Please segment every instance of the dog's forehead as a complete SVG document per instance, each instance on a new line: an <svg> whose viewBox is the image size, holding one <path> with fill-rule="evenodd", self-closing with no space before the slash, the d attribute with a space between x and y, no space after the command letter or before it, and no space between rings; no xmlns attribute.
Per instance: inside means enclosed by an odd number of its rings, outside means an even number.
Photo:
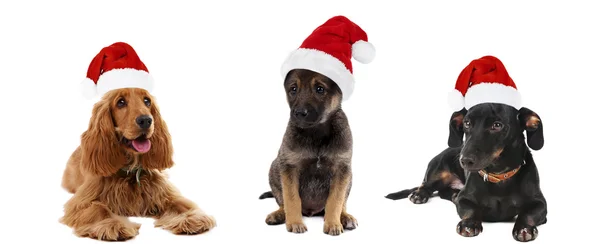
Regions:
<svg viewBox="0 0 600 244"><path fill-rule="evenodd" d="M309 85L314 81L319 81L325 83L325 85L329 86L333 83L332 82L329 78L317 72L316 72L309 70L299 69L295 69L297 70L292 70L287 76L285 82L286 84L294 82L301 83L297 85Z"/></svg>
<svg viewBox="0 0 600 244"><path fill-rule="evenodd" d="M485 120L483 121L492 120L496 120L511 121L516 118L518 112L513 108L503 104L487 103L483 103L485 104L480 104L472 107L468 111L465 117L471 120Z"/></svg>

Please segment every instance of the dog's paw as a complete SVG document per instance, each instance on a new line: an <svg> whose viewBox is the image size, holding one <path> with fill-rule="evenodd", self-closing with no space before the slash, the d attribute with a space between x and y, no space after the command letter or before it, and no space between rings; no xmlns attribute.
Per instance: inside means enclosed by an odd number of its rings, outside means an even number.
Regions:
<svg viewBox="0 0 600 244"><path fill-rule="evenodd" d="M277 225L284 224L285 222L285 212L282 210L278 210L273 212L268 215L265 221L268 225Z"/></svg>
<svg viewBox="0 0 600 244"><path fill-rule="evenodd" d="M168 230L175 234L190 235L200 234L208 231L216 226L216 221L213 217L206 214L200 211L195 211L193 210L188 212L176 215L168 215L163 217L156 221L155 226Z"/></svg>
<svg viewBox="0 0 600 244"><path fill-rule="evenodd" d="M324 227L323 229L324 233L330 235L335 236L339 235L344 232L344 227L341 222L325 221Z"/></svg>
<svg viewBox="0 0 600 244"><path fill-rule="evenodd" d="M417 190L410 195L409 200L415 204L420 204L427 203L429 199L429 194Z"/></svg>
<svg viewBox="0 0 600 244"><path fill-rule="evenodd" d="M457 233L465 237L473 237L479 235L483 230L482 226L482 222L470 219L466 219L459 222L456 228Z"/></svg>
<svg viewBox="0 0 600 244"><path fill-rule="evenodd" d="M536 227L516 226L513 230L513 238L516 240L521 242L525 242L532 241L536 239L538 235L538 231Z"/></svg>
<svg viewBox="0 0 600 244"><path fill-rule="evenodd" d="M288 232L297 233L303 233L307 231L307 229L306 225L302 222L295 222L293 223L286 223L286 227L288 231Z"/></svg>
<svg viewBox="0 0 600 244"><path fill-rule="evenodd" d="M358 221L351 215L347 213L342 213L341 216L341 223L344 229L348 230L352 230L357 228L358 226Z"/></svg>
<svg viewBox="0 0 600 244"><path fill-rule="evenodd" d="M91 225L86 228L76 230L76 233L81 236L104 241L125 241L129 240L133 238L139 234L140 224L127 221L122 221L115 219L106 219L96 224Z"/></svg>

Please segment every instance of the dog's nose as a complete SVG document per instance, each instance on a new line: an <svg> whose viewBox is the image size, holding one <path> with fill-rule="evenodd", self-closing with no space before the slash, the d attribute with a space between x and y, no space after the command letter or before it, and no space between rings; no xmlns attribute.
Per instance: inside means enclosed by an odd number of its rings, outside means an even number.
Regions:
<svg viewBox="0 0 600 244"><path fill-rule="evenodd" d="M461 166L469 168L474 166L475 162L472 158L466 157L462 157L461 162Z"/></svg>
<svg viewBox="0 0 600 244"><path fill-rule="evenodd" d="M300 108L302 109L295 109L294 111L294 115L297 117L306 117L308 114L308 110L304 108Z"/></svg>
<svg viewBox="0 0 600 244"><path fill-rule="evenodd" d="M143 115L136 118L136 122L140 128L144 129L148 129L152 123L152 119L150 116L146 115Z"/></svg>

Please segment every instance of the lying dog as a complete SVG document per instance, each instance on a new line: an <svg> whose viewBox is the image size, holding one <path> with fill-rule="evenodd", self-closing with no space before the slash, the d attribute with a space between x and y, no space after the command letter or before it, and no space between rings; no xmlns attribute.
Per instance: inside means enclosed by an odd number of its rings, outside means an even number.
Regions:
<svg viewBox="0 0 600 244"><path fill-rule="evenodd" d="M60 221L73 229L78 236L110 241L120 241L130 239L137 235L141 225L130 221L127 217L152 217L156 219L155 225L177 234L197 234L210 230L216 223L213 217L206 215L196 204L182 196L168 181L161 171L173 166L171 139L166 124L162 119L158 108L152 97L146 90L137 88L124 88L110 91L94 106L88 129L81 135L81 144L72 154L63 175L62 186L74 196L65 204L65 212Z"/></svg>
<svg viewBox="0 0 600 244"><path fill-rule="evenodd" d="M475 236L482 232L482 221L489 222L512 221L517 215L512 233L515 240L522 241L530 241L536 239L538 232L537 227L546 223L547 208L545 199L540 188L538 172L529 148L536 150L542 149L544 142L542 122L537 114L526 108L517 109L503 104L491 103L483 103L468 109L453 113L450 122L449 147L431 160L428 166L422 185L419 187L390 194L385 197L394 200L409 197L414 204L426 203L436 190L440 197L454 202L461 220L455 230L461 235L467 237ZM527 138L522 134L526 130ZM464 134L465 140L462 146Z"/></svg>
<svg viewBox="0 0 600 244"><path fill-rule="evenodd" d="M340 88L330 79L316 72L300 69L296 69L288 73L284 83L287 94L287 99L290 109L290 119L277 157L272 163L269 174L269 182L272 190L261 195L260 199L274 197L280 208L267 216L266 223L270 225L286 224L287 230L296 233L304 233L307 229L301 217L305 216L324 215L324 233L331 235L339 235L345 229L349 230L357 228L357 220L351 215L346 212L346 201L350 193L352 178L351 166L352 152L352 134L345 114L341 108L342 94Z"/></svg>

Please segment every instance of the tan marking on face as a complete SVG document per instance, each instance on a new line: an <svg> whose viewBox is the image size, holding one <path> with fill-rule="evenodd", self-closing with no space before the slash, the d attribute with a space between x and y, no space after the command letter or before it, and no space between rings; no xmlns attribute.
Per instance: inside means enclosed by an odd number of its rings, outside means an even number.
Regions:
<svg viewBox="0 0 600 244"><path fill-rule="evenodd" d="M504 148L499 148L501 149L498 149L495 151L494 152L492 155L493 159L497 159L501 154L502 153Z"/></svg>

